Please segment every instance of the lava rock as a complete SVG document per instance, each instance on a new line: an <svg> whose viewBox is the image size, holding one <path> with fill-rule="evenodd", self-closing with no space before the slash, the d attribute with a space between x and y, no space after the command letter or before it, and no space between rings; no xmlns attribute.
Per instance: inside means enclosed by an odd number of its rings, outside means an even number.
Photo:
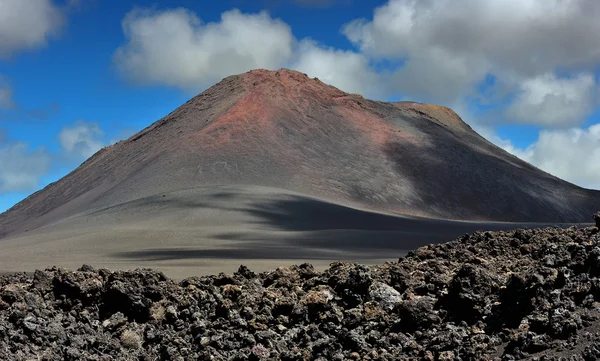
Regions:
<svg viewBox="0 0 600 361"><path fill-rule="evenodd" d="M392 287L382 282L376 282L371 285L369 292L371 299L378 301L382 307L386 309L391 310L399 303L403 300L400 293Z"/></svg>
<svg viewBox="0 0 600 361"><path fill-rule="evenodd" d="M75 271L53 268L36 271L33 275L19 274L0 276L0 360L156 359L269 360L391 360L415 359L436 360L514 360L526 358L542 360L594 360L600 358L600 281L600 236L597 229L569 227L474 233L443 244L425 246L394 262L370 266L338 262L321 272L306 264L279 268L271 272L255 273L242 265L234 275L191 277L178 283L153 270L111 271L84 266Z"/></svg>

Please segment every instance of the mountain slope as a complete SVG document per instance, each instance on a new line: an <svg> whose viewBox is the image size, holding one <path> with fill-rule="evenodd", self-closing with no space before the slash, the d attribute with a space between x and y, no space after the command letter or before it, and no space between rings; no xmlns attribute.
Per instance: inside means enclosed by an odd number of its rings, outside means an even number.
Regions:
<svg viewBox="0 0 600 361"><path fill-rule="evenodd" d="M58 222L81 213L114 206L146 197L210 185L255 185L292 191L344 205L391 213L461 220L540 222L585 222L600 203L600 192L583 189L554 177L522 161L480 137L451 110L443 107L408 102L390 103L367 100L358 95L348 94L298 72L283 69L278 71L257 70L226 78L134 136L100 151L67 176L32 195L0 216L0 238Z"/></svg>

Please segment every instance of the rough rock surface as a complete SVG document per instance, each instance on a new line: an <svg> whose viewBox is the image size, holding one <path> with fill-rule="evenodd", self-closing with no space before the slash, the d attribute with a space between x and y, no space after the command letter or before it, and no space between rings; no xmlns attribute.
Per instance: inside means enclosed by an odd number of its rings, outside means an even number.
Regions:
<svg viewBox="0 0 600 361"><path fill-rule="evenodd" d="M85 266L76 271L50 268L30 276L19 274L0 277L0 360L7 360L189 360L396 360L411 359L434 360L511 360L527 358L542 360L595 360L600 358L600 234L597 227L580 228L573 227L474 233L448 243L423 247L396 262L370 267L354 264L334 263L325 272L317 272L307 264L256 274L242 265L235 274L188 278L177 283L158 272L144 269L112 272Z"/></svg>

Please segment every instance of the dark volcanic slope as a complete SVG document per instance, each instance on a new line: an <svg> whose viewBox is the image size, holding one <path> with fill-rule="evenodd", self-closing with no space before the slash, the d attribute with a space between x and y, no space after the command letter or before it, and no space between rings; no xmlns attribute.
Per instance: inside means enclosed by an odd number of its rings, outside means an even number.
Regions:
<svg viewBox="0 0 600 361"><path fill-rule="evenodd" d="M242 265L235 274L188 278L178 283L157 272L145 270L111 272L86 266L75 272L55 268L36 272L32 278L21 275L0 277L0 360L279 360L292 361L315 360L512 360L536 357L540 360L599 360L600 353L600 239L597 227L582 228L477 232L445 244L423 247L396 262L370 267L354 264L334 263L325 272L317 272L308 264L256 274Z"/></svg>
<svg viewBox="0 0 600 361"><path fill-rule="evenodd" d="M0 238L56 222L81 212L108 207L145 197L208 185L255 185L279 188L351 206L390 212L440 218L473 220L567 222L583 221L600 203L600 192L582 189L543 172L491 144L474 132L451 110L443 107L413 103L386 103L367 100L357 95L351 95L297 72L287 70L273 71L258 70L227 78L136 135L100 151L67 176L31 196L0 216Z"/></svg>

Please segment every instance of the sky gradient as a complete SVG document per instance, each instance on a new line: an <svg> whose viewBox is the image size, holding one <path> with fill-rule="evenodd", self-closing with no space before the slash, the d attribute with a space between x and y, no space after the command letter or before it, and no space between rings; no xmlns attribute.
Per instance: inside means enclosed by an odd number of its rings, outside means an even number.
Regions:
<svg viewBox="0 0 600 361"><path fill-rule="evenodd" d="M221 0L131 1L67 0L0 0L0 213L25 197L68 173L97 150L129 136L156 121L198 93L227 76L257 68L278 69L283 67L299 70L349 92L380 100L414 100L449 106L484 137L525 160L561 178L587 188L600 189L600 94L599 90L600 50L600 2L592 0L488 0L463 0L460 7L452 0L415 1L411 0Z"/></svg>

